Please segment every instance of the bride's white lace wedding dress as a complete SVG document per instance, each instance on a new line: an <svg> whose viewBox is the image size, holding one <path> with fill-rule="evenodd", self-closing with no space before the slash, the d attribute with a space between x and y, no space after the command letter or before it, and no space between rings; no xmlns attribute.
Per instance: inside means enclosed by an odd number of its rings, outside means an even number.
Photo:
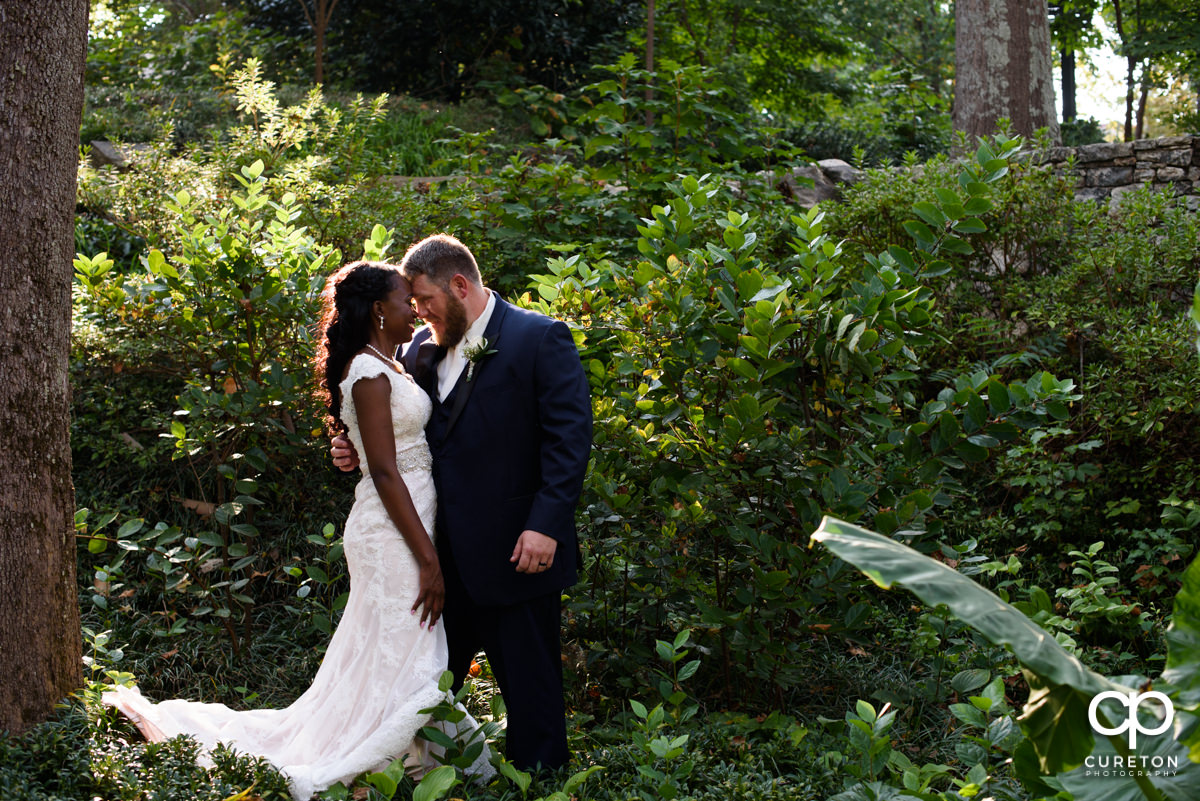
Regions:
<svg viewBox="0 0 1200 801"><path fill-rule="evenodd" d="M389 516L364 466L364 475L356 487L354 505L345 525L344 548L351 579L350 597L318 672L309 689L288 708L235 711L224 705L180 700L151 703L136 689L120 687L103 695L103 701L124 711L151 740L183 734L193 735L207 752L219 741L241 752L265 757L286 776L295 799L307 801L313 793L369 770L378 770L402 755L428 768L435 764L413 736L429 719L419 712L445 698L436 685L447 663L446 639L441 622L431 629L419 628L419 615L409 614L418 592L418 564ZM354 358L342 385L342 416L358 454L365 453L350 390L358 379L387 375L391 386L391 409L399 469L426 530L433 533L436 498L424 428L431 413L431 399L405 374L401 374L373 356L362 354ZM473 768L473 773L491 774L486 751ZM473 728L476 724L468 717L457 728Z"/></svg>

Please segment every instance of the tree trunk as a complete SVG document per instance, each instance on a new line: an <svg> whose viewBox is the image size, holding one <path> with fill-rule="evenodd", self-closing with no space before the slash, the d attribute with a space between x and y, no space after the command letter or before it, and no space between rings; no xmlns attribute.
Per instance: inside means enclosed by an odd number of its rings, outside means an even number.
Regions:
<svg viewBox="0 0 1200 801"><path fill-rule="evenodd" d="M315 83L318 85L324 85L324 71L325 27L323 23L318 22L317 26L314 30L314 37Z"/></svg>
<svg viewBox="0 0 1200 801"><path fill-rule="evenodd" d="M958 0L955 6L956 40L956 79L953 119L955 131L964 132L971 138L993 134L1000 119L1008 118L1015 133L1028 136L1040 128L1047 128L1054 143L1060 142L1052 76L1053 51L1050 40L1047 6L1043 0Z"/></svg>
<svg viewBox="0 0 1200 801"><path fill-rule="evenodd" d="M0 729L18 733L51 716L56 703L81 685L81 652L71 474L68 371L76 182L89 0L4 0L0 8L0 45L6 78L0 83L0 206L7 214L0 232L0 373L0 458L6 469L0 488L0 606L4 611L4 631L0 638Z"/></svg>
<svg viewBox="0 0 1200 801"><path fill-rule="evenodd" d="M1147 65L1142 68L1142 77L1136 113L1136 120L1134 136L1134 140L1139 140L1144 138L1145 126L1145 118L1151 79L1149 66Z"/></svg>
<svg viewBox="0 0 1200 801"><path fill-rule="evenodd" d="M324 76L324 60L327 32L338 0L312 0L312 8L310 9L309 0L298 0L304 12L306 20L313 31L314 39L314 78L316 84L323 85L325 81Z"/></svg>
<svg viewBox="0 0 1200 801"><path fill-rule="evenodd" d="M1062 122L1074 121L1077 116L1075 71L1075 54L1074 50L1063 48L1061 52L1060 66L1062 90Z"/></svg>
<svg viewBox="0 0 1200 801"><path fill-rule="evenodd" d="M1131 56L1127 56L1125 117L1124 122L1124 141L1128 142L1133 141L1134 136L1133 123L1134 112L1136 59Z"/></svg>

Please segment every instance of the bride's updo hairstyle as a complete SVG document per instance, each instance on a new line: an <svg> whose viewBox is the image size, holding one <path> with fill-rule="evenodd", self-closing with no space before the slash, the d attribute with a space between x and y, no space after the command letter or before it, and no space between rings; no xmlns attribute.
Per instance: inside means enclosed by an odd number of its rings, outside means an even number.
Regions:
<svg viewBox="0 0 1200 801"><path fill-rule="evenodd" d="M329 277L322 293L323 311L320 326L320 344L314 361L321 395L326 402L330 427L336 432L343 432L347 429L340 417L341 397L339 386L346 367L353 357L367 345L371 326L377 324L372 311L373 302L384 299L403 279L397 267L384 262L357 261L347 264Z"/></svg>

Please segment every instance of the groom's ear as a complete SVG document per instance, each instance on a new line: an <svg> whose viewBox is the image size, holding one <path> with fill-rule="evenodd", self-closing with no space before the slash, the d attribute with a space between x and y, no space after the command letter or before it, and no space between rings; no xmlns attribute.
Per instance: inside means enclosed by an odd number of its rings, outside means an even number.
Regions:
<svg viewBox="0 0 1200 801"><path fill-rule="evenodd" d="M460 300L464 300L467 296L469 289L469 282L467 278L460 274L456 273L451 278L448 285L451 292Z"/></svg>

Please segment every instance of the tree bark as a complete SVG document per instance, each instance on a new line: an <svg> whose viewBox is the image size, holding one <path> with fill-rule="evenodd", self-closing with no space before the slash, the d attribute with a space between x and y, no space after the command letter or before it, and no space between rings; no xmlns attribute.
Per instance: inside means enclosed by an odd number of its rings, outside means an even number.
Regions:
<svg viewBox="0 0 1200 801"><path fill-rule="evenodd" d="M324 57L326 46L326 36L331 19L338 0L312 0L314 8L310 9L308 0L299 0L304 12L306 19L313 31L314 37L314 74L315 84L324 85Z"/></svg>
<svg viewBox="0 0 1200 801"><path fill-rule="evenodd" d="M0 6L0 50L5 76L0 85L0 205L7 213L0 231L0 374L0 459L6 470L0 489L0 606L4 611L4 630L0 637L0 729L19 733L50 716L58 702L81 685L81 652L71 472L68 371L76 178L87 32L88 0L5 0Z"/></svg>
<svg viewBox="0 0 1200 801"><path fill-rule="evenodd" d="M1062 122L1074 121L1077 116L1075 68L1076 59L1074 50L1063 48L1061 52L1060 66L1062 90Z"/></svg>
<svg viewBox="0 0 1200 801"><path fill-rule="evenodd" d="M955 6L956 40L956 79L953 118L954 128L972 138L993 134L1001 117L1009 120L1015 133L1028 136L1041 128L1047 128L1054 143L1060 142L1052 76L1053 51L1050 39L1047 7L1044 0L958 0Z"/></svg>
<svg viewBox="0 0 1200 801"><path fill-rule="evenodd" d="M1135 90L1136 83L1135 81L1136 59L1129 55L1126 59L1126 96L1124 126L1124 141L1128 142L1133 141L1134 135L1133 127Z"/></svg>
<svg viewBox="0 0 1200 801"><path fill-rule="evenodd" d="M1151 72L1148 64L1143 65L1141 82L1136 113L1136 122L1134 134L1134 139L1139 140L1144 138L1145 126L1145 116L1150 88Z"/></svg>

